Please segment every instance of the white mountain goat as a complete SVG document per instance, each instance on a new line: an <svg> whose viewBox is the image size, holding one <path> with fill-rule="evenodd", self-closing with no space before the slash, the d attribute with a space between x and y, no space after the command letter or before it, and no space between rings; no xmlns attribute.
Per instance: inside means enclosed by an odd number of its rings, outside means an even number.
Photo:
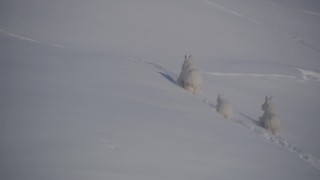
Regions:
<svg viewBox="0 0 320 180"><path fill-rule="evenodd" d="M183 64L181 70L180 74L177 80L177 84L182 87L186 89L194 94L200 94L201 92L202 78L199 71L196 68L193 62L192 63L191 55L187 57L185 54L185 59Z"/></svg>
<svg viewBox="0 0 320 180"><path fill-rule="evenodd" d="M271 102L272 98L273 97L270 97L266 96L265 101L261 108L264 112L262 116L260 118L260 122L263 128L270 132L274 135L278 132L280 127L280 123L275 106L273 102Z"/></svg>
<svg viewBox="0 0 320 180"><path fill-rule="evenodd" d="M216 109L218 113L224 117L224 118L229 119L233 118L233 110L231 104L227 99L223 97L219 94L217 100L217 105Z"/></svg>

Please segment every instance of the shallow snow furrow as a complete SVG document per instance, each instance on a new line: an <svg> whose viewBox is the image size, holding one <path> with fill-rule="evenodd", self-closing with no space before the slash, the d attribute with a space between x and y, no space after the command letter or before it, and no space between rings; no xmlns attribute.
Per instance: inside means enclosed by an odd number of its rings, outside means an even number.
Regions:
<svg viewBox="0 0 320 180"><path fill-rule="evenodd" d="M304 13L313 15L320 16L320 12L315 12L313 11L300 9L296 9L296 10Z"/></svg>
<svg viewBox="0 0 320 180"><path fill-rule="evenodd" d="M231 14L247 20L260 25L263 25L263 23L254 18L250 17L235 11L221 5L216 3L209 0L204 0L204 2L216 8Z"/></svg>
<svg viewBox="0 0 320 180"><path fill-rule="evenodd" d="M54 43L48 43L36 40L31 38L16 34L17 33L7 32L6 30L2 29L0 29L0 33L4 33L3 34L13 38L25 41L34 42L32 43L42 44L48 46L60 48L66 49L70 50L71 48L66 46Z"/></svg>
<svg viewBox="0 0 320 180"><path fill-rule="evenodd" d="M320 12L317 12L309 10L304 9L294 8L289 6L285 6L285 8L289 8L296 11L306 14L318 16L320 16ZM275 6L280 6L284 7L283 5L279 4L280 3L273 1L271 1L269 2Z"/></svg>
<svg viewBox="0 0 320 180"><path fill-rule="evenodd" d="M278 74L256 74L252 73L254 74L237 73L227 73L211 72L203 72L210 75L219 76L237 77L258 77L275 78L282 78L293 79L297 79L297 77L288 75Z"/></svg>
<svg viewBox="0 0 320 180"><path fill-rule="evenodd" d="M214 76L233 77L261 77L273 79L278 79L283 78L281 79L295 80L300 81L298 82L305 81L320 82L320 73L314 71L297 68L297 69L300 73L300 75L294 76L290 75L278 74L259 74L251 73L253 74L239 73L229 73L211 72L201 72L203 73Z"/></svg>
<svg viewBox="0 0 320 180"><path fill-rule="evenodd" d="M293 40L315 51L319 53L320 53L320 47L318 47L315 45L303 39L298 37L293 33L279 30L278 28L272 27L258 20L257 19L243 14L221 5L210 0L204 0L204 3L211 5L213 7L236 16L251 22L262 26L265 28L275 32L275 33L282 34L286 35L288 39L289 37ZM296 10L301 12L315 15L319 15L320 13L316 12L300 10L296 9ZM277 5L277 4L273 2L272 4Z"/></svg>

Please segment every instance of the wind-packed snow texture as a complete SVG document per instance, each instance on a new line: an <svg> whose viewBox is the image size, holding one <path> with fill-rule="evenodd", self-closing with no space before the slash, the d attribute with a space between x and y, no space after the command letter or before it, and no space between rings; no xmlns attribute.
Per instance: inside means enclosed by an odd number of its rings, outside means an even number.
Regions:
<svg viewBox="0 0 320 180"><path fill-rule="evenodd" d="M29 0L2 0L0 4L0 129L0 179L9 180L105 179L112 180L182 180L243 179L256 180L283 179L298 180L302 179L315 180L320 179L320 110L320 1L314 0L121 0ZM202 94L195 96L179 86L175 82L180 72L185 54L191 54L203 78ZM273 136L262 128L258 121L263 113L261 109L265 96L273 96L281 125L278 136ZM232 104L234 118L226 120L216 112L216 96L224 94Z"/></svg>

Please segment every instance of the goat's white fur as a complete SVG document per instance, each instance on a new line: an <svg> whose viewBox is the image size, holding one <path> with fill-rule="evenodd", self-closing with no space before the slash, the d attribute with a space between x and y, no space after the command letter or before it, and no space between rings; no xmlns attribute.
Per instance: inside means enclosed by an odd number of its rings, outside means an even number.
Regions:
<svg viewBox="0 0 320 180"><path fill-rule="evenodd" d="M194 94L199 94L201 93L202 79L202 78L199 71L197 69L192 61L191 56L191 55L187 57L185 54L185 59L183 64L181 70L180 74L177 80L177 84L186 89Z"/></svg>
<svg viewBox="0 0 320 180"><path fill-rule="evenodd" d="M264 112L262 116L260 118L260 122L262 126L263 127L268 131L275 135L278 133L280 127L280 123L277 112L275 106L273 102L271 102L272 98L273 97L269 97L269 98L266 96L264 104L262 104L261 108Z"/></svg>
<svg viewBox="0 0 320 180"><path fill-rule="evenodd" d="M219 94L217 100L217 104L216 109L218 113L224 117L224 118L229 119L233 118L233 109L231 104L227 99L223 97Z"/></svg>

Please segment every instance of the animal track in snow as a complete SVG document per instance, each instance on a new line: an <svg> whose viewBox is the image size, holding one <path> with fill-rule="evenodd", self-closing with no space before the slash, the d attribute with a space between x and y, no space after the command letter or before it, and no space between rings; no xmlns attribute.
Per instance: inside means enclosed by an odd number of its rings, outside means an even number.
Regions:
<svg viewBox="0 0 320 180"><path fill-rule="evenodd" d="M286 140L283 138L279 136L275 136L269 133L264 129L254 124L250 124L246 122L243 120L237 120L234 122L236 122L242 126L252 131L253 133L266 139L270 142L281 146L287 149L291 152L295 153L301 159L306 161L316 168L320 170L320 161L318 158L314 157L311 155L306 153L301 150L295 145L290 143Z"/></svg>
<svg viewBox="0 0 320 180"><path fill-rule="evenodd" d="M238 113L238 114L243 116L250 120L250 122L240 119L235 119L237 120L233 121L239 124L243 127L250 130L250 131L259 136L264 138L270 142L276 144L285 148L291 152L295 154L300 158L305 161L319 170L320 170L320 160L317 158L301 150L295 145L289 142L283 138L279 136L275 136L269 133L263 128L259 126L259 122L256 121L242 113ZM154 62L149 61L145 59L141 60L134 58L129 58L132 60L139 61L151 65L165 74L167 74L174 77L175 75L173 73L166 69L162 66ZM211 107L216 107L215 101L213 101L208 98L201 95L196 95L196 97L200 98L200 101L210 106ZM293 76L281 75L271 75L271 77L278 77L295 79L297 78ZM310 74L314 75L315 74L312 70L311 72L308 71L303 74ZM265 76L267 75L263 74L260 76ZM266 76L269 77L269 75ZM236 76L238 75L237 73ZM252 122L255 121L257 122Z"/></svg>
<svg viewBox="0 0 320 180"><path fill-rule="evenodd" d="M70 50L72 48L64 46L59 44L51 43L47 43L40 41L27 37L16 34L11 32L7 32L6 30L2 29L0 29L0 33L2 33L8 36L13 38L22 40L31 42L39 44L43 44L49 46L61 48Z"/></svg>
<svg viewBox="0 0 320 180"><path fill-rule="evenodd" d="M317 52L320 53L320 47L318 47L315 45L301 38L297 37L294 33L283 31L279 29L275 26L271 26L260 21L255 18L248 16L238 12L226 7L214 2L210 0L203 0L203 2L210 5L215 8L231 14L256 24L263 26L263 27L272 31L276 33L286 35L288 39L289 38ZM320 13L316 12L303 10L295 9L296 10L305 13L315 15L320 15ZM274 5L278 5L278 4L274 2L270 2Z"/></svg>
<svg viewBox="0 0 320 180"><path fill-rule="evenodd" d="M226 7L216 3L209 0L204 0L205 3L210 5L216 8L231 14L236 16L247 20L260 25L263 25L263 23L256 19L245 15L241 13L237 12Z"/></svg>
<svg viewBox="0 0 320 180"><path fill-rule="evenodd" d="M318 72L313 71L309 70L302 69L298 68L298 69L301 73L303 80L308 81L315 81L320 82L320 73Z"/></svg>
<svg viewBox="0 0 320 180"><path fill-rule="evenodd" d="M285 8L289 8L293 10L301 12L307 14L318 16L320 16L320 12L316 12L311 10L302 9L294 8L289 6L285 6ZM270 1L271 4L275 6L280 6L284 7L284 6L275 1Z"/></svg>
<svg viewBox="0 0 320 180"><path fill-rule="evenodd" d="M294 76L290 75L278 74L257 74L253 73L249 74L243 73L228 73L210 72L201 72L203 73L215 76L232 77L262 77L274 79L288 79L301 81L305 81L320 82L320 73L314 71L297 68L297 69L300 73L300 75Z"/></svg>
<svg viewBox="0 0 320 180"><path fill-rule="evenodd" d="M275 78L282 78L293 79L297 79L297 77L288 75L278 74L259 74L251 73L253 74L237 73L227 73L211 72L202 72L210 75L218 76L235 77L258 77Z"/></svg>
<svg viewBox="0 0 320 180"><path fill-rule="evenodd" d="M295 9L298 11L308 14L320 16L320 12L318 12L307 10L299 9Z"/></svg>

